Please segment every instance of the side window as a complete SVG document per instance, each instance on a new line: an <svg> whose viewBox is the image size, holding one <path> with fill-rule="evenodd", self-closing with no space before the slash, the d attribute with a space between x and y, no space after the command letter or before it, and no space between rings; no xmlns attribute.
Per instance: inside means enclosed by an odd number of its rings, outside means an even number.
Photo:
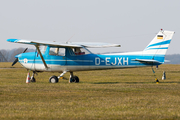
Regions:
<svg viewBox="0 0 180 120"><path fill-rule="evenodd" d="M63 56L65 56L65 48L59 48L59 50L58 55Z"/></svg>
<svg viewBox="0 0 180 120"><path fill-rule="evenodd" d="M51 47L49 51L49 55L63 56L65 56L65 48Z"/></svg>
<svg viewBox="0 0 180 120"><path fill-rule="evenodd" d="M76 56L77 55L81 55L90 54L90 52L83 48L73 48L73 50Z"/></svg>

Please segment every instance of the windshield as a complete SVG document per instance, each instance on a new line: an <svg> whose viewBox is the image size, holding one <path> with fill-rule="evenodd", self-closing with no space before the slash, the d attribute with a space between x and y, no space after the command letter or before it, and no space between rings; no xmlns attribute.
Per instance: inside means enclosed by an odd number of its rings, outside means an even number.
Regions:
<svg viewBox="0 0 180 120"><path fill-rule="evenodd" d="M39 48L42 54L44 54L46 50L47 46L42 45L40 46L39 47Z"/></svg>

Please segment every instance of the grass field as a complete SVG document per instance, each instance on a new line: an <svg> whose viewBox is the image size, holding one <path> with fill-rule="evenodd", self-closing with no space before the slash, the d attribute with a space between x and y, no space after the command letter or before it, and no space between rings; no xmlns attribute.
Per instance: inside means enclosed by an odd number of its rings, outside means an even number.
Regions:
<svg viewBox="0 0 180 120"><path fill-rule="evenodd" d="M59 73L48 73L50 72L39 73L36 77L36 83L32 83L26 84L26 78L28 71L25 69L21 68L19 64L9 69L11 63L0 63L0 71L0 119L44 119L103 119L153 119L180 119L180 65L161 65L157 71L155 68L156 76L160 81L159 85L155 83L154 76L150 67L143 68L108 70L75 72L74 74L80 77L80 83L73 83L69 84L67 80L61 80L56 85L48 82L49 77L53 75L59 75ZM162 74L165 69L168 80L161 80ZM66 79L69 77L69 73L65 74Z"/></svg>

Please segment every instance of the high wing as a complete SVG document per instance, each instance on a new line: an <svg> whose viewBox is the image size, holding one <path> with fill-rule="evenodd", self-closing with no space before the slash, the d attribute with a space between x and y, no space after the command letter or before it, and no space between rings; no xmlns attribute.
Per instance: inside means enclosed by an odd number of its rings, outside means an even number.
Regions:
<svg viewBox="0 0 180 120"><path fill-rule="evenodd" d="M87 47L92 48L107 47L119 47L122 46L118 44L104 43L92 42L94 43L88 42L68 42L64 43L52 42L38 41L34 40L30 40L16 39L7 39L8 43L9 42L19 43L26 44L36 45L34 46L39 45L47 45L61 47Z"/></svg>

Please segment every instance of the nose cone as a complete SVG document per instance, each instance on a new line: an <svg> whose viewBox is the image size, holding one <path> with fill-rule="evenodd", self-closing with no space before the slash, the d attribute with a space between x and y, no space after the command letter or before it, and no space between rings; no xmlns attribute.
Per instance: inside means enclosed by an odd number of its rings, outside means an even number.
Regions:
<svg viewBox="0 0 180 120"><path fill-rule="evenodd" d="M22 54L19 54L14 57L16 58L12 65L13 66L20 60L18 59L22 57Z"/></svg>
<svg viewBox="0 0 180 120"><path fill-rule="evenodd" d="M15 58L19 58L23 55L21 54L19 54L15 56Z"/></svg>

